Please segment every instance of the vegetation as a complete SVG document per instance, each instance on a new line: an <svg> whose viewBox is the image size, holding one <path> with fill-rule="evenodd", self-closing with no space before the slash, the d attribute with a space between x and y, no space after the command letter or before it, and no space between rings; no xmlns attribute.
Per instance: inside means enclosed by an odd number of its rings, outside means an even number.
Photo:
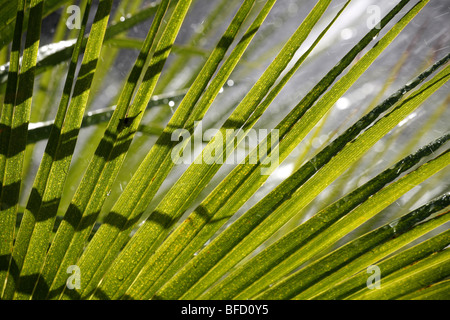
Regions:
<svg viewBox="0 0 450 320"><path fill-rule="evenodd" d="M400 0L388 7L372 6L372 15L349 1L163 0L99 0L0 0L0 182L0 296L4 299L449 299L450 251L448 172L450 161L448 123L450 56L441 42L428 49L418 45L431 21L415 27L416 37L402 38L401 49L389 50L428 7L430 0ZM365 28L343 28L350 13ZM392 61L388 74L377 62ZM359 90L363 97L351 102L348 97ZM55 22L51 32L45 28Z"/></svg>

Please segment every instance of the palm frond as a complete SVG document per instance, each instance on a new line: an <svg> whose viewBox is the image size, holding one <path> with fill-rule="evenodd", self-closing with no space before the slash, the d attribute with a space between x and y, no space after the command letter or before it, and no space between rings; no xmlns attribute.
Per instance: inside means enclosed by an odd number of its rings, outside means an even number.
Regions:
<svg viewBox="0 0 450 320"><path fill-rule="evenodd" d="M0 0L0 182L0 297L5 300L72 299L76 300L131 299L319 300L338 299L448 299L450 269L448 167L450 162L447 83L450 78L450 54L445 52L446 30L429 35L435 22L422 19L444 1L415 0L383 1L374 5L381 15L374 25L361 11L361 2L325 0L308 1L202 0L128 0L122 1ZM67 25L67 15L73 6L81 6L80 28ZM379 280L370 284L371 270L378 272ZM57 27L51 33L44 27L51 23ZM430 48L421 47L421 42L431 43Z"/></svg>

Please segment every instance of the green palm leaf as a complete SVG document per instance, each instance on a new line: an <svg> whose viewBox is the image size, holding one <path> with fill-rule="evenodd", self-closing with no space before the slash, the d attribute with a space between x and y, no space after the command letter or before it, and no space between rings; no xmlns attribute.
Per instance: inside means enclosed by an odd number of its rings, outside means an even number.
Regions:
<svg viewBox="0 0 450 320"><path fill-rule="evenodd" d="M449 55L436 36L429 36L434 20L415 28L414 24L439 6L440 1L404 0L370 7L379 13L377 18L361 11L361 2L326 0L311 1L241 0L226 1L188 0L124 1L0 0L0 116L0 295L2 299L95 299L211 299L302 300L347 299L448 299L450 269L448 167L450 163L447 84L450 77ZM81 5L80 28L66 30L69 5ZM58 25L54 33L41 27L49 23ZM402 43L416 28L415 34L404 50ZM431 42L433 47L423 49L421 42ZM393 69L384 76L386 64Z"/></svg>

